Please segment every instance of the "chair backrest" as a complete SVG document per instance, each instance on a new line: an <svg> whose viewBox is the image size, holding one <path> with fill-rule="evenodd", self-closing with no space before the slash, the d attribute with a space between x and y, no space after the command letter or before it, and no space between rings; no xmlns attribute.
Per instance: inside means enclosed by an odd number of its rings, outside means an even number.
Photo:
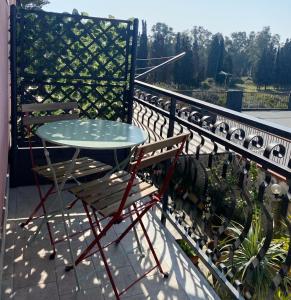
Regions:
<svg viewBox="0 0 291 300"><path fill-rule="evenodd" d="M181 134L174 137L169 138L159 141L143 145L138 147L135 153L135 161L129 164L132 170L136 165L138 170L139 170L147 167L175 157L180 148L179 146L187 140L189 133L185 134ZM149 154L151 155L146 155Z"/></svg>
<svg viewBox="0 0 291 300"><path fill-rule="evenodd" d="M118 209L117 216L121 214L131 190L133 184L138 170L142 169L161 162L166 160L173 159L168 169L164 180L157 195L160 199L165 192L167 188L171 178L173 174L176 163L179 156L182 152L185 144L190 134L188 133L186 134L182 134L156 142L143 145L138 147L135 153L134 161L130 163L131 177L129 180Z"/></svg>
<svg viewBox="0 0 291 300"><path fill-rule="evenodd" d="M28 135L29 148L32 167L36 166L32 149L31 129L31 125L38 125L51 122L64 120L79 119L79 113L75 111L77 110L78 106L77 102L68 102L66 103L43 103L23 104L21 107L23 114L24 114L22 119L23 125L27 127ZM61 113L56 115L50 113L54 112L58 112L61 111ZM35 179L38 182L37 176Z"/></svg>
<svg viewBox="0 0 291 300"><path fill-rule="evenodd" d="M66 103L45 103L23 104L22 107L22 112L24 113L23 120L23 124L26 126L37 124L42 124L57 121L75 119L79 118L79 113L75 111L77 110L78 106L77 102L68 102ZM61 110L64 112L57 115L51 114L51 112L55 112ZM41 115L41 113L46 113L45 115ZM68 111L72 111L72 113L68 113Z"/></svg>

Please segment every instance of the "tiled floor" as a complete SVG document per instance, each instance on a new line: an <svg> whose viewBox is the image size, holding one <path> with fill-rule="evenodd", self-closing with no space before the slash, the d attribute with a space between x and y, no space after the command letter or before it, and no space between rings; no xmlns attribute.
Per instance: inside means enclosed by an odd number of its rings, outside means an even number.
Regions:
<svg viewBox="0 0 291 300"><path fill-rule="evenodd" d="M81 292L76 292L76 281L73 270L67 273L64 270L64 265L69 262L69 254L67 250L67 244L63 242L57 245L57 257L53 260L49 260L50 246L45 226L37 239L29 246L28 240L36 230L36 225L41 219L37 220L27 229L23 229L18 226L26 217L37 200L35 187L23 187L11 189L9 203L9 214L7 226L6 247L3 272L2 293L3 299L47 299L51 300L56 299L64 300L75 299L115 299L113 291L99 253L82 262L77 268L81 287ZM167 231L163 230L155 213L153 212L144 218L146 228L162 263L164 270L169 272L169 278L165 279L155 270L126 292L121 299L167 299L171 300L196 299L218 299L215 293L204 278L187 258L183 255L171 234ZM105 249L108 260L119 290L122 290L146 270L153 266L153 258L149 252L142 230L138 227L138 234L146 254L145 258L141 258L137 249L137 244L132 231L123 239L119 246L113 245ZM70 212L72 224L72 230L86 229L88 225L85 215L78 204ZM72 244L75 256L80 253L92 238L89 230L73 239ZM53 221L53 225L55 236L59 237L63 236L63 226L61 217L57 216ZM106 237L104 242L108 241L122 231L126 224L122 223L116 226ZM65 194L65 202L71 201L71 195ZM56 202L50 198L50 203L55 207Z"/></svg>

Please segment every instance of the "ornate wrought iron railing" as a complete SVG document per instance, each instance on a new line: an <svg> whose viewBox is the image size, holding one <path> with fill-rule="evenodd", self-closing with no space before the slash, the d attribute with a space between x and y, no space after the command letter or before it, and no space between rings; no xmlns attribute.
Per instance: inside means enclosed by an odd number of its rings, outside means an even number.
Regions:
<svg viewBox="0 0 291 300"><path fill-rule="evenodd" d="M291 184L291 129L278 126L246 115L138 81L135 81L134 122L148 132L149 142L189 130L191 137L179 162L169 194L164 200L162 207L162 222L169 220L194 249L201 263L205 265L212 276L212 280L222 298L251 299L268 299L290 293L291 237L290 214ZM165 166L159 165L153 170L149 170L150 178L158 184Z"/></svg>

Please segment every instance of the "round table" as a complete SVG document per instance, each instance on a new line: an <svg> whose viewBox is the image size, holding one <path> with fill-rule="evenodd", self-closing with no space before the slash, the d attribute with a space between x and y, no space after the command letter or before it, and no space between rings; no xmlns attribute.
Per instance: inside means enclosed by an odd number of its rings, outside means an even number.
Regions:
<svg viewBox="0 0 291 300"><path fill-rule="evenodd" d="M36 133L42 140L56 144L68 146L76 148L89 149L101 149L105 150L114 149L130 148L143 143L147 138L147 134L138 127L125 123L98 119L94 120L86 120L78 119L76 120L71 120L59 121L45 124L38 128Z"/></svg>

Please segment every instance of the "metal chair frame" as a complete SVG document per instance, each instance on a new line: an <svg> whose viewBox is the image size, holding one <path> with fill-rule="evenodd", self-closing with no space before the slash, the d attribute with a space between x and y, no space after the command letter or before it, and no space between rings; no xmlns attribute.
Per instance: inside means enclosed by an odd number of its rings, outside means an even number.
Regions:
<svg viewBox="0 0 291 300"><path fill-rule="evenodd" d="M49 216L46 208L45 203L48 199L50 195L58 193L55 188L55 183L53 179L51 185L45 195L42 191L40 186L39 175L35 170L38 167L35 161L33 153L32 141L31 139L32 133L31 124L37 124L51 122L60 120L64 120L77 119L80 115L76 112L77 113L72 112L71 114L54 115L35 117L31 117L28 112L45 111L55 111L59 109L66 110L76 110L78 106L77 102L69 102L67 103L36 104L26 104L22 105L22 110L24 113L23 124L27 127L28 137L29 150L32 168L33 175L36 187L38 192L39 198L39 202L25 222L24 222L19 225L23 228L34 220L39 218L44 216L44 218L49 235L50 243L52 247L52 252L49 258L54 260L56 253L56 244L67 239L65 238L57 239L59 240L54 239L51 227L49 221L50 216ZM67 209L71 209L77 202L77 198L67 206ZM72 176L70 178L74 180L77 184L81 184L77 179ZM87 230L83 230L82 232L77 232L71 236L82 233ZM43 215L37 215L42 208ZM37 235L35 233L35 238Z"/></svg>
<svg viewBox="0 0 291 300"><path fill-rule="evenodd" d="M79 256L75 262L75 266L85 259L91 256L96 252L100 252L102 258L114 292L117 299L136 283L156 268L167 278L168 274L164 272L149 237L142 220L142 217L162 199L168 187L171 178L173 174L178 157L182 153L184 146L189 134L183 134L178 136L154 143L141 146L137 148L135 155L136 160L130 164L129 172L130 178L123 194L117 211L111 215L107 216L103 215L93 207L87 204L84 200L81 199L92 231L95 238ZM118 291L105 256L103 249L114 243L119 244L120 242L134 226L139 223L141 227L155 261L155 265L127 287L120 292ZM149 200L145 202L141 201L137 204L138 201L133 202L127 207L125 207L128 198L138 171L143 168L152 165L153 158L157 157L155 163L167 160L173 158L172 162L168 168L167 172L160 189L159 189L158 193L150 195ZM131 219L131 223L118 238L103 246L101 244L101 240L111 228L113 226L135 214L135 220ZM153 153L167 147L167 151L161 153L155 156L145 157L145 154L149 152L148 149L153 149ZM108 223L101 230L100 222L106 219L109 219ZM95 221L93 220L89 210L90 206L92 210ZM170 150L169 149L176 144L180 144L180 146ZM72 266L67 266L66 271L72 270ZM130 206L134 207L125 212L124 208L130 208ZM97 246L97 250L92 251L95 246ZM102 215L100 219L98 219L98 214Z"/></svg>

